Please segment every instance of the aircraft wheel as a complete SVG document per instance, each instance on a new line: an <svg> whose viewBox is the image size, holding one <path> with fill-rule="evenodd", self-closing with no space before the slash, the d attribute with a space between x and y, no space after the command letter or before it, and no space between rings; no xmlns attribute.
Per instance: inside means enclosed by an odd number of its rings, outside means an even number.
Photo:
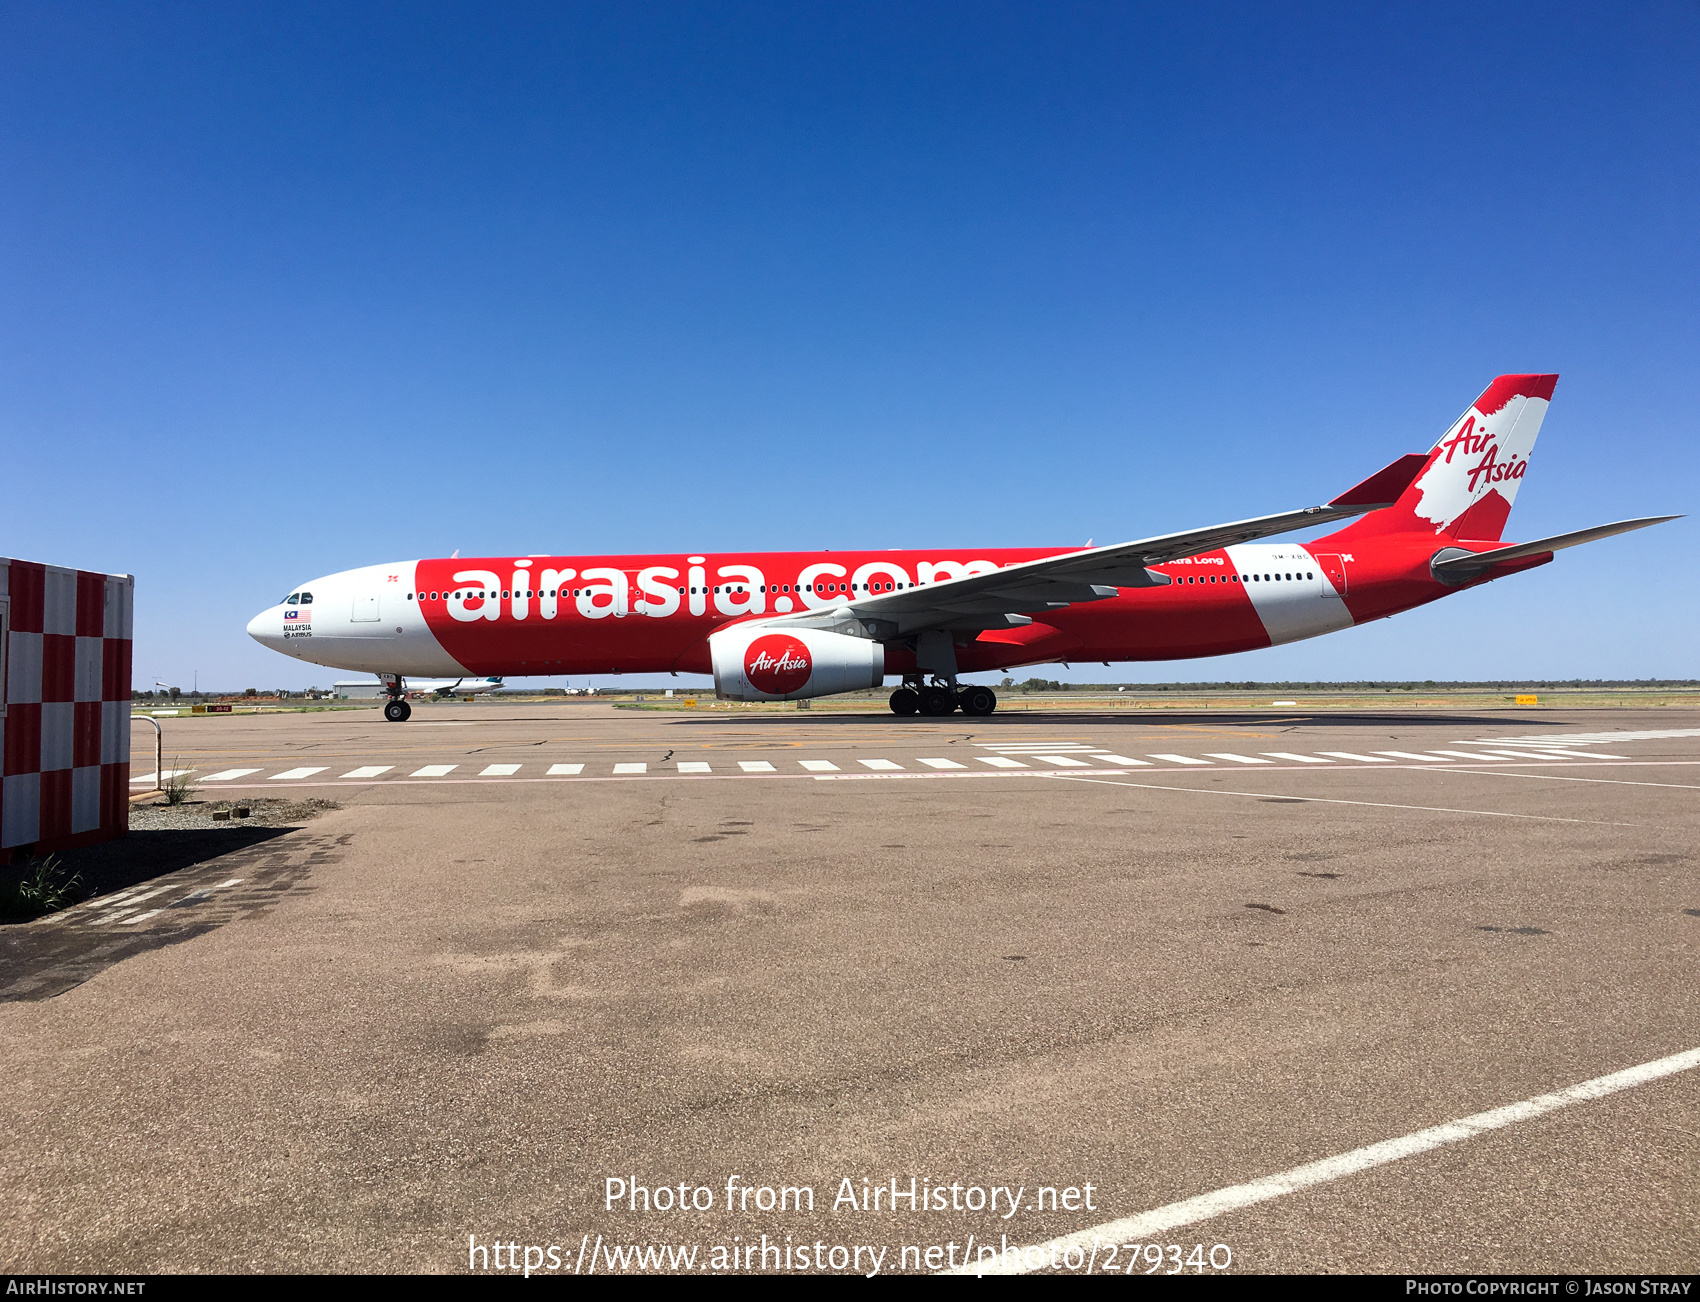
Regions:
<svg viewBox="0 0 1700 1302"><path fill-rule="evenodd" d="M405 722L411 717L411 706L404 700L390 700L384 708L384 717L391 722Z"/></svg>
<svg viewBox="0 0 1700 1302"><path fill-rule="evenodd" d="M900 687L891 694L890 701L890 707L893 713L902 716L910 716L915 714L920 707L920 697L918 693L908 687Z"/></svg>
<svg viewBox="0 0 1700 1302"><path fill-rule="evenodd" d="M925 687L920 693L920 711L923 715L935 717L947 716L953 713L957 704L949 691L938 687Z"/></svg>
<svg viewBox="0 0 1700 1302"><path fill-rule="evenodd" d="M958 703L964 714L975 716L985 716L993 713L997 704L995 695L990 689L983 686L972 686L963 690L958 697Z"/></svg>

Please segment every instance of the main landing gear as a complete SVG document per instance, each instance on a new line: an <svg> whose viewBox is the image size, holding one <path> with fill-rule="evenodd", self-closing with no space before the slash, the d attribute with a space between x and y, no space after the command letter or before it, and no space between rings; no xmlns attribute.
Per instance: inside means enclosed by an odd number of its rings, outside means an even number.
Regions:
<svg viewBox="0 0 1700 1302"><path fill-rule="evenodd" d="M893 713L903 717L918 714L933 717L949 716L958 709L970 716L984 716L993 714L998 700L991 689L978 685L959 688L952 682L936 680L928 685L919 679L905 680L904 685L893 692L890 698L890 707Z"/></svg>
<svg viewBox="0 0 1700 1302"><path fill-rule="evenodd" d="M405 699L393 698L384 707L384 717L391 722L405 722L411 717L411 707Z"/></svg>

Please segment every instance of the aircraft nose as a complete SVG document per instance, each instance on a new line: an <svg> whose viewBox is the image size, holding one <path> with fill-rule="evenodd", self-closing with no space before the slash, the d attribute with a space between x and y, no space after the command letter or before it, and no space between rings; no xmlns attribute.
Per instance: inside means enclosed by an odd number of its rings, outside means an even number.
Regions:
<svg viewBox="0 0 1700 1302"><path fill-rule="evenodd" d="M281 631L278 627L277 611L275 607L258 614L247 624L247 634L262 644L269 645L281 640Z"/></svg>

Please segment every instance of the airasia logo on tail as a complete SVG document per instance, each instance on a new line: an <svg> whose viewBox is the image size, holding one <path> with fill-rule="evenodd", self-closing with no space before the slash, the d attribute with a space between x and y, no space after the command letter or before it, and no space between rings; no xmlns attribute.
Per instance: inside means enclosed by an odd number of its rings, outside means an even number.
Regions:
<svg viewBox="0 0 1700 1302"><path fill-rule="evenodd" d="M769 695L785 695L802 688L812 673L812 663L808 647L796 637L783 634L769 634L757 638L746 648L744 659L745 676L754 688Z"/></svg>

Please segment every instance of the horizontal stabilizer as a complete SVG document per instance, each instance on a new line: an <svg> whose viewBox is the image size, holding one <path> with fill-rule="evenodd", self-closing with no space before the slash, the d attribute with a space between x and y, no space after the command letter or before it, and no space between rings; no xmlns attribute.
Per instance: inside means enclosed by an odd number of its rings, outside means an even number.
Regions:
<svg viewBox="0 0 1700 1302"><path fill-rule="evenodd" d="M1428 462L1432 453L1413 453L1402 457L1330 502L1330 506L1384 507L1396 503Z"/></svg>
<svg viewBox="0 0 1700 1302"><path fill-rule="evenodd" d="M1432 563L1432 568L1437 574L1466 575L1500 563L1545 554L1675 519L1682 516L1670 515L1629 520L1478 553L1463 553L1438 557Z"/></svg>

